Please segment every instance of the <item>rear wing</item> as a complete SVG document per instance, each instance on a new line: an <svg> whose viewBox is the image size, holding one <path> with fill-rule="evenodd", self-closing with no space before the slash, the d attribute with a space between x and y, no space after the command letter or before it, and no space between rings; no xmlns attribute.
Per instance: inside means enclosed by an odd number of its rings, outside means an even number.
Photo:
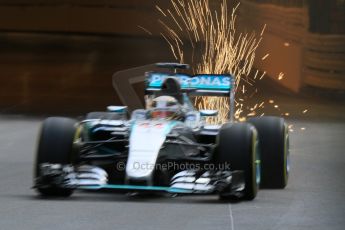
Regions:
<svg viewBox="0 0 345 230"><path fill-rule="evenodd" d="M230 96L230 94L234 88L234 81L232 76L228 74L206 74L190 75L182 73L171 73L153 72L149 72L145 74L147 78L146 89L147 93L153 93L161 90L163 83L166 78L175 78L179 81L182 91L189 91L191 95L202 96Z"/></svg>
<svg viewBox="0 0 345 230"><path fill-rule="evenodd" d="M216 96L229 97L229 108L230 106L229 114L229 118L232 122L234 118L234 100L235 92L234 77L229 74L206 74L190 75L182 73L173 73L151 72L146 72L146 94L153 94L160 91L164 82L168 78L173 78L177 79L180 84L181 90L183 92L188 92L188 95L195 96Z"/></svg>

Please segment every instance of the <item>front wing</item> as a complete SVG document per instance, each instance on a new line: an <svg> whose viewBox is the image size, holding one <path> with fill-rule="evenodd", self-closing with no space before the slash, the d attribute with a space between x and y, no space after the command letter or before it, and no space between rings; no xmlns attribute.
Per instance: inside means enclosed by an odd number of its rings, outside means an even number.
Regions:
<svg viewBox="0 0 345 230"><path fill-rule="evenodd" d="M85 165L79 167L75 167L70 165L50 164L40 164L41 176L35 180L34 188L42 188L47 187L79 189L93 190L106 189L129 191L141 191L164 192L179 194L203 194L226 193L231 195L240 196L245 187L243 171L207 171L203 172L190 170L182 171L174 175L171 179L170 186L155 186L123 184L108 184L108 176L105 170L97 166Z"/></svg>

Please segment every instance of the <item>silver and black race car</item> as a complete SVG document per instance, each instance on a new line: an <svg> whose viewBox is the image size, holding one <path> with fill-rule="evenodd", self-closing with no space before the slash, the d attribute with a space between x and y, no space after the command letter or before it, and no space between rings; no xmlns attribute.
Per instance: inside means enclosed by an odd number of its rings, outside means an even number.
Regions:
<svg viewBox="0 0 345 230"><path fill-rule="evenodd" d="M90 112L84 120L78 121L70 118L50 117L44 121L40 132L35 165L34 187L42 196L70 196L75 189L87 189L91 190L110 189L132 192L148 191L153 192L166 192L176 194L217 194L224 199L242 198L250 200L255 198L259 187L272 188L283 188L287 185L289 170L289 140L288 129L282 117L263 117L251 118L244 122L236 122L233 117L234 105L234 78L228 74L207 74L189 75L175 70L186 68L187 64L161 63L157 66L173 68L174 71L150 72L146 73L147 79L145 94L146 108L134 110L128 119L128 112L126 106L109 106L107 112ZM207 117L218 115L216 110L196 110L192 104L193 96L230 96L229 121L221 125L212 125L207 123Z"/></svg>

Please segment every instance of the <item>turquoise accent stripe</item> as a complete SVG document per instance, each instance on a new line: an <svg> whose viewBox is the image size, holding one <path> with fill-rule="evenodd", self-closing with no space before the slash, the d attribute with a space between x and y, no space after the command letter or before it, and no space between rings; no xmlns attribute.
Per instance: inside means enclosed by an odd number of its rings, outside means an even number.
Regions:
<svg viewBox="0 0 345 230"><path fill-rule="evenodd" d="M130 190L134 190L153 191L159 191L173 193L193 193L193 190L183 189L174 188L161 186L149 186L129 185L121 185L111 184L108 184L99 186L98 185L92 186L82 186L78 188L83 189L88 189L92 190L103 189L115 189Z"/></svg>
<svg viewBox="0 0 345 230"><path fill-rule="evenodd" d="M171 121L166 125L165 130L165 135L168 135L171 131L178 123L177 121Z"/></svg>

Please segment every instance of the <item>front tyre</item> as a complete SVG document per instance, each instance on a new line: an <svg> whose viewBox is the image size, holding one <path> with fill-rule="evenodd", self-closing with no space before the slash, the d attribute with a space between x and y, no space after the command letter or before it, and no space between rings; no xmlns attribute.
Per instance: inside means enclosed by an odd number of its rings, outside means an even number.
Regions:
<svg viewBox="0 0 345 230"><path fill-rule="evenodd" d="M266 188L273 188L280 189L285 188L288 182L289 170L289 137L287 125L285 124L284 119L279 117L268 116L266 117L260 117L252 118L248 119L248 122L255 126L258 132L261 156L262 174L261 187Z"/></svg>
<svg viewBox="0 0 345 230"><path fill-rule="evenodd" d="M39 139L37 151L36 156L36 161L34 167L34 174L35 182L41 175L40 170L40 166L42 163L59 164L71 164L72 158L72 150L73 142L76 131L76 126L75 128L76 121L72 119L67 118L55 117L50 117L45 120L42 125L41 131L39 135ZM61 196L66 197L71 195L74 189L54 187L44 186L44 188L41 187L37 188L38 193L44 196Z"/></svg>
<svg viewBox="0 0 345 230"><path fill-rule="evenodd" d="M229 164L232 171L239 170L244 172L244 177L245 187L243 193L244 199L251 200L256 197L260 181L260 173L259 154L257 150L257 133L255 129L252 125L243 123L236 123L234 124L225 124L220 130L218 137L218 143L214 158L216 164ZM220 193L220 198L225 199L232 199L231 191L224 191Z"/></svg>

